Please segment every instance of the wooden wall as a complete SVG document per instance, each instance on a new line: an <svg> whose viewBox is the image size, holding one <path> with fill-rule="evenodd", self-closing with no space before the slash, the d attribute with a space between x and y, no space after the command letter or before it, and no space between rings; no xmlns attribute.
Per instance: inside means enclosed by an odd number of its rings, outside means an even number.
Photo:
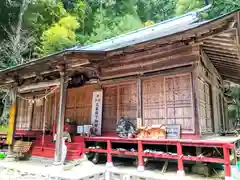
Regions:
<svg viewBox="0 0 240 180"><path fill-rule="evenodd" d="M103 86L103 131L115 131L116 127L117 120L119 120L121 116L122 117L127 119L131 121L134 125L136 125L137 111L137 97L138 93L137 88L137 81L131 81L129 82L121 83L107 84Z"/></svg>
<svg viewBox="0 0 240 180"><path fill-rule="evenodd" d="M191 73L184 74L179 74L171 76L165 76L143 77L142 78L142 113L143 126L159 125L164 124L180 124L184 132L194 132L193 102L192 97ZM133 124L137 125L138 103L138 89L137 80L138 79L119 83L104 85L103 117L103 131L115 131L117 121L122 117L129 119Z"/></svg>
<svg viewBox="0 0 240 180"><path fill-rule="evenodd" d="M36 95L36 94L31 93L26 95L22 95L24 98L18 98L17 102L18 102L17 118L16 123L16 129L19 130L42 130L43 128L43 118L44 114L45 98L40 101L31 101L35 98L36 99L43 96L45 94L41 93ZM47 110L46 117L47 115L45 127L49 129L54 122L55 118L54 116L55 114L55 105L54 107L55 101L55 95L53 94L47 97Z"/></svg>
<svg viewBox="0 0 240 180"><path fill-rule="evenodd" d="M18 98L18 108L16 126L17 130L42 130L45 125L46 129L51 129L53 124L55 123L58 116L59 92L57 92L47 97L47 102L46 121L44 126L43 125L44 119L44 114L45 98L40 101L32 103L32 101L25 100L21 98ZM91 122L92 99L92 95L94 90L99 85L88 85L78 88L67 89L66 107L66 111L65 118L69 118L79 124L90 124ZM40 97L44 96L44 93L40 93L36 94L31 93L26 95L21 95L26 99L31 99L35 98L36 99Z"/></svg>
<svg viewBox="0 0 240 180"><path fill-rule="evenodd" d="M117 120L122 116L123 116L131 120L135 125L137 124L136 119L140 116L138 112L141 111L142 125L171 124L181 124L183 132L191 133L195 132L195 117L193 111L193 96L191 71L194 70L189 68L199 60L199 46L189 45L180 42L175 44L170 44L163 47L145 47L139 52L126 53L123 57L118 55L109 59L106 63L102 62L100 65L101 73L100 73L102 80L107 81L114 78L122 78L121 83L108 84L104 86L103 119L103 131L115 131ZM142 81L141 108L139 110L138 101L140 95L138 93L138 78L133 79L128 81L124 79L128 76L136 75L135 77L139 76ZM162 75L155 76L157 75L149 76L150 72L154 74L156 72Z"/></svg>
<svg viewBox="0 0 240 180"><path fill-rule="evenodd" d="M200 134L218 133L222 129L226 128L225 121L225 114L223 106L224 102L223 93L221 89L222 83L222 79L218 72L208 58L204 51L200 51L200 59L198 64L194 73L196 80L196 86L195 86L197 106L198 111L199 127Z"/></svg>
<svg viewBox="0 0 240 180"><path fill-rule="evenodd" d="M77 88L68 89L67 92L66 111L65 118L69 118L73 121L74 121L78 124L91 124L91 120L92 102L92 97L94 89L97 88L98 85L94 84L92 85L87 85Z"/></svg>
<svg viewBox="0 0 240 180"><path fill-rule="evenodd" d="M144 125L171 124L180 124L183 132L194 132L194 127L193 106L192 99L191 78L191 74L189 73L187 74L178 74L174 76L170 76L150 78L143 80L143 115Z"/></svg>

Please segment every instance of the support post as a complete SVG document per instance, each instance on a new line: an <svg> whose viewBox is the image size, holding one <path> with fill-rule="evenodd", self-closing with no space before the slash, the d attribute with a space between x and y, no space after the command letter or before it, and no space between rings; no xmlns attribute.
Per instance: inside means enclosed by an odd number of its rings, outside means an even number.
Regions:
<svg viewBox="0 0 240 180"><path fill-rule="evenodd" d="M54 161L54 165L61 165L62 151L63 143L62 145L63 132L64 126L65 110L66 96L67 90L66 92L67 87L67 83L65 83L65 74L62 70L60 73L60 87L59 104L58 119L57 123L57 127L56 144L56 156Z"/></svg>
<svg viewBox="0 0 240 180"><path fill-rule="evenodd" d="M14 136L16 128L16 123L17 107L17 90L18 89L14 88L10 90L10 97L11 103L9 117L8 132L7 139L6 143L8 144L8 157L11 158L12 156L12 146L14 142Z"/></svg>
<svg viewBox="0 0 240 180"><path fill-rule="evenodd" d="M144 171L144 167L143 152L143 145L141 140L138 140L138 169L136 170L140 171Z"/></svg>
<svg viewBox="0 0 240 180"><path fill-rule="evenodd" d="M185 175L183 163L183 161L182 157L183 159L182 146L180 142L177 143L177 147L178 161L178 171L177 172L178 176L184 176Z"/></svg>
<svg viewBox="0 0 240 180"><path fill-rule="evenodd" d="M231 170L230 155L229 150L226 145L225 147L224 145L223 149L224 155L224 159L225 173L225 180L229 180L233 179L231 177Z"/></svg>
<svg viewBox="0 0 240 180"><path fill-rule="evenodd" d="M139 78L137 82L138 92L138 96L137 111L137 128L140 128L143 124L142 109L142 80Z"/></svg>
<svg viewBox="0 0 240 180"><path fill-rule="evenodd" d="M107 140L107 162L106 167L109 168L113 167L112 158L112 154L111 153L112 149L112 145L110 140Z"/></svg>

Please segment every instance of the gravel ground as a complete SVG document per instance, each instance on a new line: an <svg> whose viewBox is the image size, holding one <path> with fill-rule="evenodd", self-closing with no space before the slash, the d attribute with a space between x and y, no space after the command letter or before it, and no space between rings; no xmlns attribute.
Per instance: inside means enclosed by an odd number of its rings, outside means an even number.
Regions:
<svg viewBox="0 0 240 180"><path fill-rule="evenodd" d="M102 174L106 171L104 167L98 167L93 164L89 161L81 162L81 164L77 166L72 166L70 163L66 166L53 166L50 164L45 162L33 161L28 161L10 162L2 160L0 162L0 180L82 180L82 178L89 177L93 176L97 174Z"/></svg>
<svg viewBox="0 0 240 180"><path fill-rule="evenodd" d="M85 161L81 162L78 166L69 166L67 168L52 166L52 162L47 162L38 160L11 162L0 160L0 180L83 180L84 177L92 177L91 180L99 180L99 178L93 177L92 178L93 174L99 174L104 173L106 169L104 164L95 165L89 161ZM142 180L146 180L150 178L158 180L173 180L177 178L185 180L218 180L222 179L216 176L211 178L207 178L202 176L191 174L186 174L186 176L182 178L176 176L175 166L172 170L169 165L167 172L163 174L161 171L162 165L158 163L149 164L146 168L144 172L139 172L135 169L137 168L127 161L122 162L116 162L115 160L114 167L109 169L113 174L114 179L117 180L122 176L128 175L132 176L143 177ZM104 180L103 174L100 179Z"/></svg>

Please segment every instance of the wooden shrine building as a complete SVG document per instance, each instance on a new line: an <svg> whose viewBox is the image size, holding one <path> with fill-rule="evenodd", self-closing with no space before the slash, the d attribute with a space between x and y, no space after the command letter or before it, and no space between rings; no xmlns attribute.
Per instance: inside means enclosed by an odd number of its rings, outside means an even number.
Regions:
<svg viewBox="0 0 240 180"><path fill-rule="evenodd" d="M199 21L199 12L193 12L158 24L88 46L76 47L36 60L0 72L0 85L4 88L9 89L16 97L16 128L15 136L37 137L36 143L43 142L53 138L53 125L56 125L57 138L56 147L57 156L56 161L60 162L62 144L61 140L66 119L73 121L78 125L87 125L92 124L93 98L93 93L99 90L103 91L101 107L102 111L97 126L99 136L84 137L75 135L72 143L79 144L79 148L71 151L71 142L67 145L71 154L66 158L71 159L77 158L83 153L89 151L106 153L108 165L112 163L112 154L122 154L122 152L112 149L112 143L117 142L138 144L137 152L124 152L125 155L137 156L139 168L143 166L143 157L148 157L176 159L178 163L178 174L184 174L183 161L196 161L224 163L226 171L226 179L231 176L230 165L230 150L234 149L239 141L238 137L226 137L216 136L231 129L233 125L227 120L226 107L223 91L223 81L228 80L240 84L240 12L234 12L209 21ZM177 139L162 139L118 138L115 133L117 120L122 117L129 119L136 127L169 124L178 124L181 128L181 137ZM188 146L197 147L214 147L223 149L224 158L212 157L184 156L184 147ZM162 154L144 153L145 144L170 144L176 146L176 155ZM83 143L88 141L97 142L106 142L106 149L89 149ZM44 150L36 148L35 156L44 156ZM51 153L46 157L54 157L55 149L54 145ZM50 130L49 136L42 134Z"/></svg>

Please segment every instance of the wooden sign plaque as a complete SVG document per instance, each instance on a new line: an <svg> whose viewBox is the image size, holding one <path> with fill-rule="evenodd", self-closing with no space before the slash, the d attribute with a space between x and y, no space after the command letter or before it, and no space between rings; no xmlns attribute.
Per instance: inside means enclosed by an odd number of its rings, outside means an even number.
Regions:
<svg viewBox="0 0 240 180"><path fill-rule="evenodd" d="M166 135L167 139L180 139L181 135L181 126L178 124L175 124L171 125L166 125Z"/></svg>

